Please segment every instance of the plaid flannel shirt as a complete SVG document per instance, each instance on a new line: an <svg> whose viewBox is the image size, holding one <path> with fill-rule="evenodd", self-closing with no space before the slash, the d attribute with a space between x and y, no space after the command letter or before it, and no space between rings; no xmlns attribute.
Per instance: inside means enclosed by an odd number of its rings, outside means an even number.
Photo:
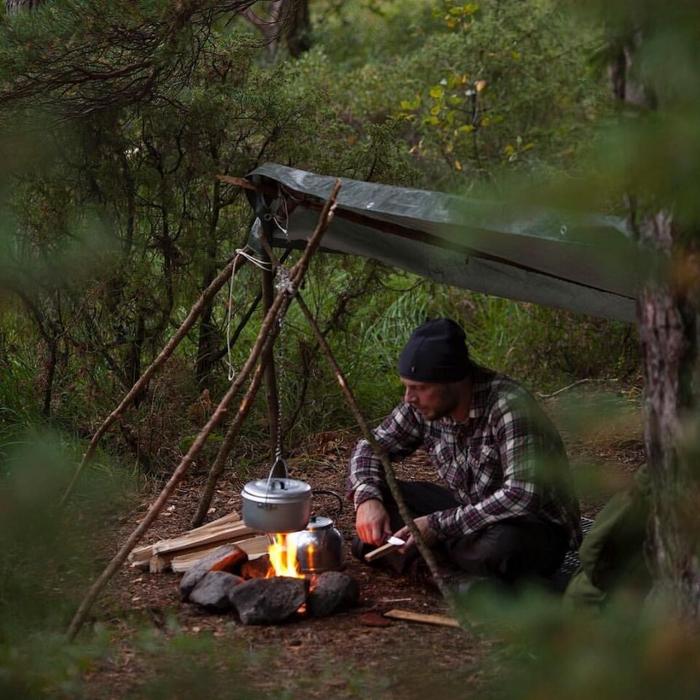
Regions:
<svg viewBox="0 0 700 700"><path fill-rule="evenodd" d="M472 397L468 420L460 424L450 417L428 422L418 410L405 403L400 404L373 434L392 461L406 457L421 447L427 451L440 476L460 506L429 515L429 524L441 539L469 534L501 520L531 514L562 526L570 533L571 546L578 546L581 538L579 508L572 489L566 452L559 434L529 393L510 378L483 368L477 368L472 387ZM356 507L368 499L381 499L386 488L381 463L365 439L357 444L350 461L349 488Z"/></svg>

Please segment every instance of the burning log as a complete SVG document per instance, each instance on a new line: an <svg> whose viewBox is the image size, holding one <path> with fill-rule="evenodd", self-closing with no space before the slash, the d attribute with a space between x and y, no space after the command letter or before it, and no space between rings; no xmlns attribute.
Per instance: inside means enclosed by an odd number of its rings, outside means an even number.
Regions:
<svg viewBox="0 0 700 700"><path fill-rule="evenodd" d="M241 567L241 575L243 579L266 578L270 577L271 565L269 555L264 555L248 561Z"/></svg>
<svg viewBox="0 0 700 700"><path fill-rule="evenodd" d="M296 614L299 609L306 601L307 582L304 578L274 577L265 579L259 578L249 580L232 588L229 595L232 604L244 624L272 624L284 622Z"/></svg>

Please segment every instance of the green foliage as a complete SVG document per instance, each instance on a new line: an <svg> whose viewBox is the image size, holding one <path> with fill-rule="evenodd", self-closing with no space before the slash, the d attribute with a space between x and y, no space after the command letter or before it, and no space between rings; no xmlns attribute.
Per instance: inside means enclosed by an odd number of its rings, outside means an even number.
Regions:
<svg viewBox="0 0 700 700"><path fill-rule="evenodd" d="M518 303L503 299L474 294L464 295L461 303L462 315L475 358L484 365L497 368L520 379L533 388L553 389L574 379L606 377L628 382L637 380L639 365L638 341L635 329L628 324L581 316L569 312L550 309L533 304ZM607 342L600 342L604 336Z"/></svg>
<svg viewBox="0 0 700 700"><path fill-rule="evenodd" d="M422 182L432 189L466 189L480 179L497 180L502 171L530 172L550 168L558 170L573 168L593 123L608 113L610 100L602 84L588 66L588 56L600 40L600 32L589 22L575 21L556 1L460 3L447 0L434 3L349 3L333 15L323 15L323 47L334 63L350 69L343 77L348 111L355 120L386 118L387 113L398 117L403 124L402 136L415 167L422 173ZM353 34L348 44L348 26L362 25L363 35Z"/></svg>
<svg viewBox="0 0 700 700"><path fill-rule="evenodd" d="M105 462L102 454L98 460L98 467L90 472L79 488L76 500L68 511L57 509L57 494L74 466L81 446L58 436L28 432L16 435L12 444L4 443L0 470L0 550L0 693L5 697L74 697L82 683L82 675L106 652L107 636L100 632L88 642L71 646L66 644L64 632L68 620L97 563L85 554L105 545L101 539L127 504L132 504L135 491L128 475Z"/></svg>
<svg viewBox="0 0 700 700"><path fill-rule="evenodd" d="M207 635L198 638L190 635L178 634L169 639L153 638L145 653L150 665L145 682L124 697L149 698L156 700L185 700L195 697L231 697L240 700L270 697L268 693L250 688L243 682L241 676L246 663L251 664L250 654L241 646L229 641L217 640Z"/></svg>
<svg viewBox="0 0 700 700"><path fill-rule="evenodd" d="M250 213L241 192L213 180L216 173L244 174L265 158L350 176L393 178L399 167L395 129L389 122L356 129L339 119L338 110L312 60L268 66L259 62L259 48L244 25L218 20L237 3L196 2L168 13L167 3L56 2L29 15L8 19L1 26L0 74L5 75L5 125L18 118L50 135L29 168L10 160L19 179L11 193L15 224L1 272L36 326L48 394L47 406L36 402L29 410L50 414L56 423L90 432L151 360L235 247L245 241ZM226 309L218 304L179 352L184 363L197 364L197 378L174 371L165 382L157 379L135 418L112 443L115 449L134 448L144 469L156 469L173 459L173 445L202 426L176 405L194 403L204 383L212 390L222 387L211 373L224 343ZM259 284L257 276L243 273L237 281L236 324ZM31 341L13 345L7 363L24 366L36 353ZM7 313L8 328L18 311L16 306ZM148 90L141 90L143 75L148 75ZM22 152L22 143L5 150ZM58 128L55 118L68 120ZM246 332L240 347L252 336ZM165 445L153 444L156 435Z"/></svg>
<svg viewBox="0 0 700 700"><path fill-rule="evenodd" d="M6 198L12 209L7 262L0 267L16 297L3 313L7 351L6 416L49 416L56 426L89 435L153 358L228 256L245 240L251 211L239 191L213 180L214 173L244 174L266 159L325 173L434 188L473 185L485 172L496 179L502 170L551 168L559 172L577 150L588 123L607 110L586 64L587 49L598 34L580 22L575 29L555 3L358 2L315 6L316 47L297 60L264 61L253 30L230 13L238 4L203 0L182 4L55 0L35 12L2 19L0 69L6 98L0 116L6 126L15 125L7 172L15 175ZM453 315L468 325L476 358L545 385L594 374L627 372L635 357L623 328L613 330L624 346L613 367L594 349L596 333L609 332L610 325L457 292L382 270L371 273L362 261L334 257L315 263L308 283L314 308L369 415L381 415L399 394L393 363L406 336L424 316ZM220 297L107 444L111 451L131 454L143 471L154 474L173 463L195 436L227 384L223 365L228 308ZM279 352L284 413L301 433L349 423L349 414L300 317L293 307ZM258 289L258 271L244 270L235 279L232 324L235 328ZM259 402L240 442L262 440L266 428L265 407ZM233 350L233 365L240 367L257 332L257 313ZM220 436L215 436L203 456L203 466L214 456ZM478 123L472 118L470 89L478 96ZM26 139L27 124L42 130L42 139ZM479 164L475 163L474 136L478 136ZM420 121L434 115L437 125Z"/></svg>
<svg viewBox="0 0 700 700"><path fill-rule="evenodd" d="M609 3L594 2L574 8L587 20L592 17L606 28L606 36L593 60L602 80L610 67L624 61L629 71L625 84L617 83L616 88L626 100L595 142L586 180L567 190L568 200L574 199L582 206L600 206L611 201L621 202L630 191L635 195L633 226L645 215L664 207L672 208L680 240L690 241L694 239L700 212L696 190L700 149L700 95L696 78L700 60L697 51L700 11L696 3L676 0L670 3L651 2L635 3L628 0L617 0Z"/></svg>
<svg viewBox="0 0 700 700"><path fill-rule="evenodd" d="M574 611L562 608L559 600L533 592L513 599L494 597L483 599L477 614L473 603L469 608L471 619L477 618L505 643L493 660L487 696L512 700L565 697L578 700L594 697L604 700L655 700L660 697L681 700L695 696L700 680L699 652L697 636L690 627L672 618L669 609L662 605L650 606L641 616L637 607L622 601L608 607L599 615L592 614L590 610Z"/></svg>

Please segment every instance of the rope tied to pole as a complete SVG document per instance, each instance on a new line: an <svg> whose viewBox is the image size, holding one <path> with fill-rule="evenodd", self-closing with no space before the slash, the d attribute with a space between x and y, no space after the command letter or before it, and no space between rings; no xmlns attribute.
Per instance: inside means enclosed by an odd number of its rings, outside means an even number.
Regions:
<svg viewBox="0 0 700 700"><path fill-rule="evenodd" d="M229 290L227 307L226 334L226 363L229 382L233 381L236 375L236 371L232 361L231 344L231 328L233 312L233 297L234 281L237 267L235 263L232 269L229 284ZM234 264L239 258L243 258L254 265L263 270L272 271L271 264L252 255L248 250L253 250L247 245L243 248L236 249L234 253ZM256 225L260 226L260 221L257 217L252 228L255 229Z"/></svg>

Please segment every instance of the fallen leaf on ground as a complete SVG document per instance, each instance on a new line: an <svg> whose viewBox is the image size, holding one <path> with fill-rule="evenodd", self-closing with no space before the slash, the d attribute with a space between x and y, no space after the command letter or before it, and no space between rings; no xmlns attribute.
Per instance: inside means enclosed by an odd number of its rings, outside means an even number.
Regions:
<svg viewBox="0 0 700 700"><path fill-rule="evenodd" d="M384 617L380 613L369 611L371 612L362 613L359 617L361 625L376 627L386 627L392 624L390 620Z"/></svg>

